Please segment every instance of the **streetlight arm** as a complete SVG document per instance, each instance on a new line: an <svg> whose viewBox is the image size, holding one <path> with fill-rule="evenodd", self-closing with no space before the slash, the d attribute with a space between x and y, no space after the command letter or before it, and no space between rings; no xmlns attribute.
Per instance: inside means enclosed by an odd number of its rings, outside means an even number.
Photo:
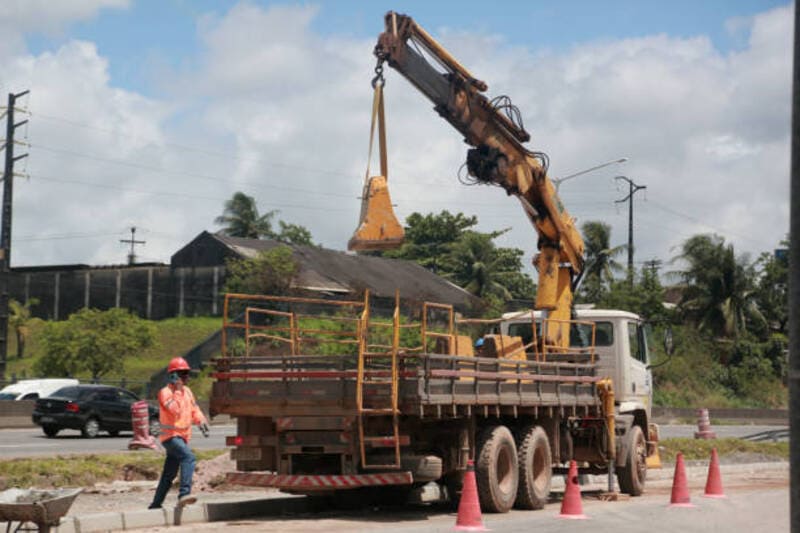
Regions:
<svg viewBox="0 0 800 533"><path fill-rule="evenodd" d="M584 170L559 178L552 178L551 181L556 185L556 189L562 182L576 177L614 164L623 163L629 160L626 156L618 159L606 162Z"/></svg>

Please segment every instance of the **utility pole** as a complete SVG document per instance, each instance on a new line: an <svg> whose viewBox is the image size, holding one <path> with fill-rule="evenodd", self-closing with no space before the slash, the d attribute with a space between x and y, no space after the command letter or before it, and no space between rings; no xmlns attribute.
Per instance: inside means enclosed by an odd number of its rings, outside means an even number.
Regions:
<svg viewBox="0 0 800 533"><path fill-rule="evenodd" d="M128 265L134 265L136 257L135 255L134 246L137 244L145 244L147 241L136 240L135 237L136 227L131 227L131 239L120 239L120 242L125 243L129 243L131 247L130 252L128 256Z"/></svg>
<svg viewBox="0 0 800 533"><path fill-rule="evenodd" d="M3 180L2 212L0 216L0 380L5 380L8 350L9 293L11 241L14 163L29 154L14 155L14 133L17 128L27 123L27 119L15 124L14 117L16 100L30 92L27 90L17 94L9 93L8 98L8 106L5 113L7 122L5 142L5 162Z"/></svg>
<svg viewBox="0 0 800 533"><path fill-rule="evenodd" d="M618 200L614 203L620 203L628 201L629 205L628 245L628 280L630 285L633 285L634 272L633 267L633 197L636 192L643 189L646 189L646 186L637 185L630 179L624 176L616 176L614 180L625 180L629 185L629 193L625 198Z"/></svg>

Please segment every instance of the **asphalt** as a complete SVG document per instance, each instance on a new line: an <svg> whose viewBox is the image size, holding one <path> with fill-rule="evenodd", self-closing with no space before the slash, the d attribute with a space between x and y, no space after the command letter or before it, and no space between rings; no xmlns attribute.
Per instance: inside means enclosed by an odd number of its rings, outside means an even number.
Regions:
<svg viewBox="0 0 800 533"><path fill-rule="evenodd" d="M207 497L202 499L199 503L184 507L181 511L169 506L159 510L140 509L97 513L84 513L77 515L67 515L58 527L50 530L59 533L86 533L102 531L119 531L207 522L224 522L259 517L294 515L310 512L307 498L300 496L289 496L276 492L260 494L252 492L236 496L218 495L216 500L209 501ZM788 469L789 462L756 462L740 464L721 464L720 469L723 478L726 474L745 473L762 473L768 471ZM674 466L666 464L662 470L648 470L648 481L662 481L672 479ZM686 466L687 479L704 479L709 467L705 464L690 464ZM602 485L608 479L604 476L589 476L588 483ZM555 476L553 482L553 489L557 492L564 489L561 476Z"/></svg>

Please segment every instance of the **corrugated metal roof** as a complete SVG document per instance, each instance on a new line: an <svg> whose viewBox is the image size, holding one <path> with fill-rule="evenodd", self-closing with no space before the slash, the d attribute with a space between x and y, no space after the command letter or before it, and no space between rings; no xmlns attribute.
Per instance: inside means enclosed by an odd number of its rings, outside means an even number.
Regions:
<svg viewBox="0 0 800 533"><path fill-rule="evenodd" d="M468 307L476 306L480 301L467 291L427 270L414 262L388 258L358 255L311 246L287 245L291 248L300 268L295 285L308 290L339 292L358 292L367 288L377 297L392 297L398 289L402 298L420 301L432 301ZM273 240L263 239L247 239L215 234L213 236L242 258L252 258L260 251L269 250L283 244Z"/></svg>

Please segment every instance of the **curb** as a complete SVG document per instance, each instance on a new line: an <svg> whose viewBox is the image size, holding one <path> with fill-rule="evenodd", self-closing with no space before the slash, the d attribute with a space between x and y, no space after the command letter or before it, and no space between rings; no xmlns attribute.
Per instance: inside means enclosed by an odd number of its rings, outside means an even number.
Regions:
<svg viewBox="0 0 800 533"><path fill-rule="evenodd" d="M172 507L155 510L135 510L119 512L110 512L64 517L58 527L51 528L52 533L84 533L127 530L154 527L159 527L206 522L220 522L257 516L295 514L309 511L306 497L288 496L286 497L212 502L186 506L180 511Z"/></svg>

